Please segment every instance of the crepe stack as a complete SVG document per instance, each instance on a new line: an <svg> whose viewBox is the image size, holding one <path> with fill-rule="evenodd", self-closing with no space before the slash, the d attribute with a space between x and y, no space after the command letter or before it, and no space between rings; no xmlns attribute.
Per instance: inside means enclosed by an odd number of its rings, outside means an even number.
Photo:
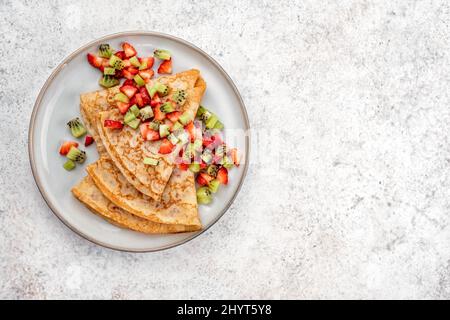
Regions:
<svg viewBox="0 0 450 320"><path fill-rule="evenodd" d="M88 175L72 189L73 194L93 212L118 226L146 233L170 233L196 231L202 228L198 213L194 176L193 172L179 170L173 163L177 150L167 155L158 154L160 141L144 141L139 131L126 126L121 130L114 130L103 127L103 120L108 119L122 120L123 116L118 111L113 99L114 95L119 92L119 87L111 88L81 95L80 110L86 126L95 140L100 158L86 168ZM195 114L206 89L206 85L198 70L193 69L170 76L162 77L156 80L168 86L170 90L184 89L188 93L186 102L183 106L182 112L190 110ZM143 157L150 157L159 159L157 167L143 164Z"/></svg>

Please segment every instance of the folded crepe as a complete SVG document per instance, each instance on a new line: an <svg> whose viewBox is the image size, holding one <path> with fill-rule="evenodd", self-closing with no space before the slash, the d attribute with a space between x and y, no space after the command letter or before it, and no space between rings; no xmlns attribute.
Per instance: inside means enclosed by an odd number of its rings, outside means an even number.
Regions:
<svg viewBox="0 0 450 320"><path fill-rule="evenodd" d="M186 232L198 230L199 228L195 226L182 225L178 224L168 224L156 223L136 216L118 207L108 200L96 186L91 177L87 176L77 185L72 190L73 194L92 211L111 223L118 226L128 228L140 232L152 234L159 233L165 234L170 233Z"/></svg>
<svg viewBox="0 0 450 320"><path fill-rule="evenodd" d="M180 147L179 144L171 154L159 154L159 148L162 141L145 141L139 130L135 130L127 126L120 130L106 128L103 124L105 120L116 120L123 121L124 117L117 108L111 108L98 114L97 131L108 154L112 159L117 167L128 181L139 191L157 201L161 199L162 194L171 175L174 167L174 161ZM192 70L169 77L158 78L156 81L163 83L169 87L169 97L173 90L182 89L187 91L187 98L185 103L180 110L181 112L190 111L195 115L202 97L206 88L204 81L198 86L194 87L199 77L199 70ZM143 159L147 157L159 160L158 165L154 166L147 165L143 163Z"/></svg>

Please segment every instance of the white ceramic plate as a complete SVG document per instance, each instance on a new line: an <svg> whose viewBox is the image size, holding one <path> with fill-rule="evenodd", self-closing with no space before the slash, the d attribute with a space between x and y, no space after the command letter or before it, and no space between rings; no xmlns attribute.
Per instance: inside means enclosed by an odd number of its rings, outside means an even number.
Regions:
<svg viewBox="0 0 450 320"><path fill-rule="evenodd" d="M45 83L36 101L30 122L29 135L29 154L33 175L43 197L54 213L69 227L78 234L95 243L113 249L136 252L155 251L170 248L186 242L197 236L214 224L226 211L236 196L243 182L248 167L249 139L248 131L249 124L245 107L238 91L230 78L217 62L200 49L185 41L168 35L152 32L127 32L107 36L85 45L66 58L56 69ZM198 68L208 85L202 104L217 114L227 129L232 130L233 135L228 134L225 138L228 143L237 147L244 156L244 163L238 168L233 168L229 174L229 184L221 188L210 205L200 205L199 210L204 229L199 232L168 235L147 235L115 227L92 213L71 194L70 189L86 175L85 169L86 165L97 160L98 155L94 145L86 148L88 159L84 165L80 165L74 170L68 173L62 166L65 160L57 153L62 140L74 140L66 126L67 121L79 115L79 95L83 92L88 92L100 89L98 82L101 73L87 63L86 56L88 52L96 53L100 43L109 43L114 48L120 48L120 44L125 41L134 45L140 56L150 56L155 48L169 49L173 54L173 73L193 68Z"/></svg>

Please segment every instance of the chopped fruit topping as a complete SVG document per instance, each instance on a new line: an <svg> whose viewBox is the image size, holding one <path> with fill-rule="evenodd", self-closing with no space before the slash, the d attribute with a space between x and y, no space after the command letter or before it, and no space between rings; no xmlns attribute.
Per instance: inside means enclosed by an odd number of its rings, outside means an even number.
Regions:
<svg viewBox="0 0 450 320"><path fill-rule="evenodd" d="M104 67L103 71L104 75L115 75L115 71L116 71L114 68L110 67Z"/></svg>
<svg viewBox="0 0 450 320"><path fill-rule="evenodd" d="M240 161L237 150L238 149L234 148L230 150L230 152L231 158L235 166L239 167Z"/></svg>
<svg viewBox="0 0 450 320"><path fill-rule="evenodd" d="M116 56L122 60L126 59L126 56L124 51L119 51L115 53Z"/></svg>
<svg viewBox="0 0 450 320"><path fill-rule="evenodd" d="M153 98L157 91L156 88L149 83L145 85L145 87L150 97Z"/></svg>
<svg viewBox="0 0 450 320"><path fill-rule="evenodd" d="M190 137L190 141L194 141L195 139L195 128L193 122L188 123L185 127L186 131L188 132Z"/></svg>
<svg viewBox="0 0 450 320"><path fill-rule="evenodd" d="M86 153L73 146L72 146L66 156L69 159L73 161L75 161L79 163L83 163L85 161L86 157Z"/></svg>
<svg viewBox="0 0 450 320"><path fill-rule="evenodd" d="M141 122L141 120L139 119L135 119L127 123L128 126L134 129L137 129L139 126Z"/></svg>
<svg viewBox="0 0 450 320"><path fill-rule="evenodd" d="M87 59L88 61L93 67L98 68L102 67L104 59L100 57L94 55L90 53L87 54Z"/></svg>
<svg viewBox="0 0 450 320"><path fill-rule="evenodd" d="M158 69L158 73L161 74L171 74L172 72L172 60L164 60L160 65Z"/></svg>
<svg viewBox="0 0 450 320"><path fill-rule="evenodd" d="M210 176L206 173L202 172L200 172L196 179L198 184L203 186L204 185L208 185L210 181L212 181L214 178Z"/></svg>
<svg viewBox="0 0 450 320"><path fill-rule="evenodd" d="M146 58L140 58L140 64L141 64L139 68L140 68L140 70L151 69L154 63L154 58L152 57L148 57Z"/></svg>
<svg viewBox="0 0 450 320"><path fill-rule="evenodd" d="M201 116L205 113L206 109L205 107L204 109L204 107L200 105L197 111L196 117L201 118Z"/></svg>
<svg viewBox="0 0 450 320"><path fill-rule="evenodd" d="M79 118L76 118L71 120L67 123L71 131L71 134L76 138L78 138L82 136L88 132Z"/></svg>
<svg viewBox="0 0 450 320"><path fill-rule="evenodd" d="M132 105L129 110L131 112L136 116L134 117L138 117L140 113L140 109L135 105Z"/></svg>
<svg viewBox="0 0 450 320"><path fill-rule="evenodd" d="M142 77L138 74L137 73L134 77L134 80L139 87L141 87L145 85L146 84Z"/></svg>
<svg viewBox="0 0 450 320"><path fill-rule="evenodd" d="M143 100L144 105L149 105L151 103L151 99L145 87L141 87L140 89L139 87L139 93L140 93Z"/></svg>
<svg viewBox="0 0 450 320"><path fill-rule="evenodd" d="M216 177L220 182L220 183L225 185L228 184L228 170L226 168L222 167L223 168L220 168L218 172Z"/></svg>
<svg viewBox="0 0 450 320"><path fill-rule="evenodd" d="M160 120L160 121L165 119L165 113L161 111L159 107L158 106L153 109L154 115L154 119L156 120Z"/></svg>
<svg viewBox="0 0 450 320"><path fill-rule="evenodd" d="M122 45L123 50L125 54L125 56L129 58L134 56L138 53L137 52L134 47L130 44L126 42L125 41Z"/></svg>
<svg viewBox="0 0 450 320"><path fill-rule="evenodd" d="M102 87L109 88L117 85L120 83L119 80L110 75L104 75L101 79L100 77L99 83Z"/></svg>
<svg viewBox="0 0 450 320"><path fill-rule="evenodd" d="M139 89L134 86L128 85L123 85L120 87L120 91L125 94L128 98L132 98L138 90Z"/></svg>
<svg viewBox="0 0 450 320"><path fill-rule="evenodd" d="M177 104L181 106L185 104L187 96L187 92L184 90L178 90L173 94L172 98Z"/></svg>
<svg viewBox="0 0 450 320"><path fill-rule="evenodd" d="M144 139L149 141L153 141L158 140L160 139L158 131L154 130L150 128L148 123L143 123L145 124L141 124L140 129L141 134Z"/></svg>
<svg viewBox="0 0 450 320"><path fill-rule="evenodd" d="M146 106L140 110L140 116L143 122L153 117L153 111L151 107L150 106Z"/></svg>
<svg viewBox="0 0 450 320"><path fill-rule="evenodd" d="M174 111L175 110L172 103L170 102L165 102L160 108L161 111L165 113L170 113Z"/></svg>
<svg viewBox="0 0 450 320"><path fill-rule="evenodd" d="M86 135L85 140L85 147L87 147L93 143L94 142L94 138L92 136Z"/></svg>
<svg viewBox="0 0 450 320"><path fill-rule="evenodd" d="M124 118L124 123L127 124L132 121L136 119L136 118L135 114L131 111L131 107L130 110L128 110Z"/></svg>
<svg viewBox="0 0 450 320"><path fill-rule="evenodd" d="M134 97L137 105L140 107L144 107L145 105L144 101L141 94L140 93L136 93Z"/></svg>
<svg viewBox="0 0 450 320"><path fill-rule="evenodd" d="M197 163L193 163L189 165L189 169L193 172L196 173L200 171L200 164Z"/></svg>
<svg viewBox="0 0 450 320"><path fill-rule="evenodd" d="M169 60L171 59L171 55L170 51L161 49L158 49L154 51L154 56L158 58L158 59L165 60Z"/></svg>
<svg viewBox="0 0 450 320"><path fill-rule="evenodd" d="M182 113L178 111L174 111L172 112L171 112L167 114L166 115L169 120L175 123L176 122L177 122L181 114Z"/></svg>
<svg viewBox="0 0 450 320"><path fill-rule="evenodd" d="M189 165L184 163L180 163L179 165L178 163L178 168L181 170L186 171L189 167Z"/></svg>
<svg viewBox="0 0 450 320"><path fill-rule="evenodd" d="M62 155L67 155L67 154L72 146L77 147L78 147L79 144L77 142L71 141L64 141L59 150L59 153Z"/></svg>
<svg viewBox="0 0 450 320"><path fill-rule="evenodd" d="M122 70L125 66L121 58L118 57L116 52L116 55L111 55L110 59L109 60L109 65L114 68L118 70Z"/></svg>
<svg viewBox="0 0 450 320"><path fill-rule="evenodd" d="M129 60L130 64L134 66L135 67L139 68L141 65L140 61L139 60L135 55L133 58L132 56Z"/></svg>
<svg viewBox="0 0 450 320"><path fill-rule="evenodd" d="M213 179L215 180L210 181L209 185L208 183L208 188L212 193L216 193L217 192L220 185L220 181L217 179Z"/></svg>
<svg viewBox="0 0 450 320"><path fill-rule="evenodd" d="M174 122L174 123L171 129L172 132L182 129L183 129L183 125L179 122L178 121Z"/></svg>
<svg viewBox="0 0 450 320"><path fill-rule="evenodd" d="M174 146L167 138L163 139L160 146L159 151L160 154L168 154L172 152L174 147Z"/></svg>
<svg viewBox="0 0 450 320"><path fill-rule="evenodd" d="M207 120L205 124L206 126L206 128L210 129L214 128L214 127L218 120L217 116L215 116L214 114L210 116L208 120Z"/></svg>
<svg viewBox="0 0 450 320"><path fill-rule="evenodd" d="M223 123L218 120L214 126L213 128L216 129L222 130L224 127Z"/></svg>
<svg viewBox="0 0 450 320"><path fill-rule="evenodd" d="M223 167L227 169L231 169L233 167L233 163L231 159L227 156L226 156L221 159L220 159L218 163L222 165Z"/></svg>
<svg viewBox="0 0 450 320"><path fill-rule="evenodd" d="M131 61L130 63L129 59L127 59L123 60L123 62L124 68L128 68L132 66Z"/></svg>
<svg viewBox="0 0 450 320"><path fill-rule="evenodd" d="M104 58L110 58L113 53L113 50L111 48L109 44L100 44L99 49L99 56L100 56Z"/></svg>
<svg viewBox="0 0 450 320"><path fill-rule="evenodd" d="M114 97L114 100L116 101L125 102L123 103L128 103L129 101L129 99L124 93L120 92L121 93L117 93Z"/></svg>
<svg viewBox="0 0 450 320"><path fill-rule="evenodd" d="M149 128L153 130L159 131L159 127L160 123L159 121L152 121L148 123Z"/></svg>
<svg viewBox="0 0 450 320"><path fill-rule="evenodd" d="M182 125L186 125L190 122L193 121L194 117L193 113L189 110L186 110L179 118L179 120Z"/></svg>
<svg viewBox="0 0 450 320"><path fill-rule="evenodd" d="M139 71L139 75L145 80L146 79L151 79L154 75L154 71L151 69L147 69L145 70Z"/></svg>
<svg viewBox="0 0 450 320"><path fill-rule="evenodd" d="M75 162L71 161L73 160L68 159L64 164L63 167L68 171L69 171L73 170L76 166Z"/></svg>
<svg viewBox="0 0 450 320"><path fill-rule="evenodd" d="M130 104L129 103L125 103L120 101L117 101L116 104L121 114L126 114L126 113L128 110L130 106Z"/></svg>
<svg viewBox="0 0 450 320"><path fill-rule="evenodd" d="M197 202L200 204L207 204L211 202L212 200L211 191L206 187L200 187L197 191L196 193L197 197Z"/></svg>
<svg viewBox="0 0 450 320"><path fill-rule="evenodd" d="M109 119L104 121L104 127L112 129L122 129L123 127L123 123L119 121L113 120L109 120Z"/></svg>
<svg viewBox="0 0 450 320"><path fill-rule="evenodd" d="M169 134L167 138L173 145L177 144L179 140L175 135L171 133L172 134Z"/></svg>
<svg viewBox="0 0 450 320"><path fill-rule="evenodd" d="M122 70L121 70L123 77L124 77L129 80L131 80L135 77L134 76L131 72L126 69Z"/></svg>
<svg viewBox="0 0 450 320"><path fill-rule="evenodd" d="M156 166L157 164L158 166L159 160L153 158L145 157L143 161L144 164L149 165Z"/></svg>
<svg viewBox="0 0 450 320"><path fill-rule="evenodd" d="M205 149L203 152L203 154L201 156L202 161L203 161L208 164L211 162L213 157L211 151L209 149Z"/></svg>
<svg viewBox="0 0 450 320"><path fill-rule="evenodd" d="M213 165L213 164L208 166L206 172L211 176L216 177L219 170L219 167L217 165Z"/></svg>
<svg viewBox="0 0 450 320"><path fill-rule="evenodd" d="M169 135L170 131L169 132L169 127L167 125L163 124L162 123L159 127L159 133L160 137L165 137Z"/></svg>
<svg viewBox="0 0 450 320"><path fill-rule="evenodd" d="M132 66L129 67L125 69L127 70L127 71L133 75L133 76L138 74L139 72L138 68L136 68Z"/></svg>

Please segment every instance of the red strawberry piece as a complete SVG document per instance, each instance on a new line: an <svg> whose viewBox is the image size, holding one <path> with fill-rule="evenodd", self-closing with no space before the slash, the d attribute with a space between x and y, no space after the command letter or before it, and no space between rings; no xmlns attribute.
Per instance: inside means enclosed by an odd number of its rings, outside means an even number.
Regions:
<svg viewBox="0 0 450 320"><path fill-rule="evenodd" d="M125 80L122 86L126 86L129 85L134 86L134 81L130 79L126 79L128 80Z"/></svg>
<svg viewBox="0 0 450 320"><path fill-rule="evenodd" d="M166 138L164 138L161 143L159 150L159 153L162 154L167 154L171 153L174 147L174 145Z"/></svg>
<svg viewBox="0 0 450 320"><path fill-rule="evenodd" d="M113 54L118 57L122 60L126 59L126 56L124 51L119 51Z"/></svg>
<svg viewBox="0 0 450 320"><path fill-rule="evenodd" d="M72 146L77 147L78 147L79 144L77 142L71 141L66 141L60 146L59 153L62 155L67 155L69 151Z"/></svg>
<svg viewBox="0 0 450 320"><path fill-rule="evenodd" d="M94 142L94 138L92 136L86 135L85 140L85 147L87 147L93 143Z"/></svg>
<svg viewBox="0 0 450 320"><path fill-rule="evenodd" d="M128 68L128 67L132 66L130 61L128 59L124 59L126 60L123 60L124 68Z"/></svg>
<svg viewBox="0 0 450 320"><path fill-rule="evenodd" d="M168 126L169 130L171 131L173 124L169 119L165 119L164 122L164 124Z"/></svg>
<svg viewBox="0 0 450 320"><path fill-rule="evenodd" d="M204 169L207 168L208 165L204 162L202 161L200 164L200 169Z"/></svg>
<svg viewBox="0 0 450 320"><path fill-rule="evenodd" d="M151 103L151 99L149 94L148 93L147 89L143 86L144 87L139 88L139 91L143 100L144 104L145 105L149 105Z"/></svg>
<svg viewBox="0 0 450 320"><path fill-rule="evenodd" d="M125 41L122 45L122 47L126 57L129 58L134 56L138 53L137 52L134 47L130 44L126 42Z"/></svg>
<svg viewBox="0 0 450 320"><path fill-rule="evenodd" d="M179 165L178 163L178 168L181 170L186 171L189 167L189 165L184 163L180 163Z"/></svg>
<svg viewBox="0 0 450 320"><path fill-rule="evenodd" d="M104 121L104 127L110 128L113 129L119 129L123 128L123 123L119 121L113 120L109 120L109 119Z"/></svg>
<svg viewBox="0 0 450 320"><path fill-rule="evenodd" d="M212 143L213 145L214 140L212 140L210 136L205 136L207 135L203 136L202 143L204 147L207 147L211 145Z"/></svg>
<svg viewBox="0 0 450 320"><path fill-rule="evenodd" d="M174 122L178 121L179 117L181 116L181 112L177 111L176 111L166 114L166 116L170 121Z"/></svg>
<svg viewBox="0 0 450 320"><path fill-rule="evenodd" d="M131 74L135 75L139 73L139 69L133 66L130 66L126 68L128 72L129 71Z"/></svg>
<svg viewBox="0 0 450 320"><path fill-rule="evenodd" d="M143 58L138 59L140 60L141 65L146 63L147 67L147 69L153 68L152 67L154 63L154 57L145 57Z"/></svg>
<svg viewBox="0 0 450 320"><path fill-rule="evenodd" d="M151 69L147 69L139 71L139 75L145 80L146 79L151 79L154 75L154 71Z"/></svg>
<svg viewBox="0 0 450 320"><path fill-rule="evenodd" d="M152 107L158 106L161 102L161 100L158 94L154 94L153 99L152 97L151 103L150 103Z"/></svg>
<svg viewBox="0 0 450 320"><path fill-rule="evenodd" d="M123 76L124 77L129 80L131 80L135 77L134 76L131 72L126 69L121 69L123 70L120 70ZM117 72L116 73L117 75Z"/></svg>
<svg viewBox="0 0 450 320"><path fill-rule="evenodd" d="M121 69L123 70L115 70L115 72L114 77L118 79L122 79L120 78L124 77L124 73L125 69Z"/></svg>
<svg viewBox="0 0 450 320"><path fill-rule="evenodd" d="M172 61L171 59L169 60L164 60L160 65L158 69L158 73L161 74L168 74L172 73Z"/></svg>
<svg viewBox="0 0 450 320"><path fill-rule="evenodd" d="M222 167L218 170L216 178L221 182L219 183L226 185L228 182L228 170L224 167Z"/></svg>
<svg viewBox="0 0 450 320"><path fill-rule="evenodd" d="M195 139L195 131L194 133L195 128L193 122L191 122L185 126L185 128L189 134L191 142L193 142Z"/></svg>
<svg viewBox="0 0 450 320"><path fill-rule="evenodd" d="M200 172L197 177L197 183L202 186L208 185L214 178L206 173L204 172Z"/></svg>
<svg viewBox="0 0 450 320"><path fill-rule="evenodd" d="M157 106L153 108L154 118L154 120L161 120L165 119L166 115L165 113L161 111L159 105L157 105Z"/></svg>
<svg viewBox="0 0 450 320"><path fill-rule="evenodd" d="M131 105L129 103L125 103L120 101L117 101L116 104L121 114L126 114L126 113L130 107Z"/></svg>
<svg viewBox="0 0 450 320"><path fill-rule="evenodd" d="M132 98L134 96L138 89L134 86L128 85L124 85L120 87L120 91L124 93L128 98Z"/></svg>
<svg viewBox="0 0 450 320"><path fill-rule="evenodd" d="M238 167L239 167L240 162L237 150L236 148L232 148L230 152L233 163Z"/></svg>
<svg viewBox="0 0 450 320"><path fill-rule="evenodd" d="M97 68L101 68L103 66L104 60L104 59L93 54L89 53L87 55L87 59L90 64L94 67Z"/></svg>
<svg viewBox="0 0 450 320"><path fill-rule="evenodd" d="M159 140L160 138L159 133L157 131L150 129L149 128L146 134L146 140L151 141Z"/></svg>
<svg viewBox="0 0 450 320"><path fill-rule="evenodd" d="M139 107L143 107L145 106L144 101L142 97L141 93L136 93L134 97L136 99L136 103Z"/></svg>
<svg viewBox="0 0 450 320"><path fill-rule="evenodd" d="M136 96L133 96L130 100L129 102L130 106L137 104Z"/></svg>

